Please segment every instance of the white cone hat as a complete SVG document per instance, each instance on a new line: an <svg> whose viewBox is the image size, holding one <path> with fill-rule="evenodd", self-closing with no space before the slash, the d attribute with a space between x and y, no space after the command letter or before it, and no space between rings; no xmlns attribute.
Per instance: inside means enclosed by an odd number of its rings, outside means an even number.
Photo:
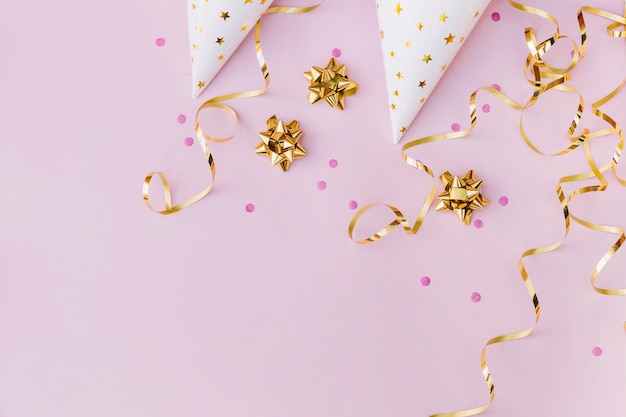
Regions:
<svg viewBox="0 0 626 417"><path fill-rule="evenodd" d="M488 5L491 0L377 0L377 10L387 85L392 129L393 142L398 143L424 104Z"/></svg>
<svg viewBox="0 0 626 417"><path fill-rule="evenodd" d="M197 97L211 81L234 52L265 11L271 4L273 0L188 0L188 27L190 50L192 66L192 97Z"/></svg>

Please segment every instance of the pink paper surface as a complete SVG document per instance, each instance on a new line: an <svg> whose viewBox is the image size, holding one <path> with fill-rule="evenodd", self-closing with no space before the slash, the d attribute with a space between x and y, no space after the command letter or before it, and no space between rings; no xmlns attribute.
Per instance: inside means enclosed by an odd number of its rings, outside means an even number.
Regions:
<svg viewBox="0 0 626 417"><path fill-rule="evenodd" d="M212 145L218 171L214 190L207 198L180 213L164 217L148 211L141 198L142 179L151 170L165 171L177 203L206 186L210 172L198 145L184 146L185 138L194 136L193 115L200 102L214 96L263 86L250 36L197 101L190 98L185 4L181 2L4 2L0 11L0 341L0 417L223 417L409 417L473 407L489 401L478 354L489 337L527 328L533 323L533 308L516 267L522 251L561 240L564 220L555 191L558 178L587 169L581 152L558 158L535 155L519 138L519 114L487 94L479 94L479 124L469 138L422 146L413 152L439 176L445 169L460 175L474 168L492 205L474 214L484 227L465 226L451 213L430 212L418 236L407 236L399 229L373 245L355 245L345 231L354 212L348 204L384 202L396 205L413 221L428 191L427 177L402 163L399 146L392 146L374 1L330 0L309 14L266 16L262 23L262 44L273 82L265 96L231 102L241 118L236 137L229 143ZM527 339L488 347L487 357L496 387L496 398L486 416L626 416L626 334L626 299L596 294L589 283L593 267L618 237L574 225L562 249L526 261L543 313L536 332ZM523 28L534 25L541 40L554 31L551 22L516 11L504 0L493 1L404 138L409 139L469 126L468 97L475 88L496 83L515 100L525 101L532 90L521 71L527 53ZM587 104L581 126L595 129L605 126L591 115L591 104L612 90L624 78L624 40L606 37L607 21L590 16L588 56L572 73L571 85L578 87ZM334 47L340 49L349 74L360 86L357 95L346 98L346 111L308 103L304 71L326 64ZM568 145L565 132L579 100L574 95L554 92L525 115L526 126L543 150L553 152ZM284 173L253 152L266 119L275 114L286 121L299 120L307 155ZM613 180L605 193L580 197L571 208L584 219L625 227L626 190ZM559 18L563 32L578 40L576 12L585 3L621 14L624 5L617 0L577 1L550 1L549 11ZM625 255L621 250L600 275L599 286L624 287ZM600 164L608 162L618 139L612 136L597 140L591 147ZM359 230L360 237L391 220L386 211L368 213ZM624 94L603 107L623 125ZM571 46L564 39L552 52L555 62L569 57ZM227 134L231 121L214 129ZM211 120L227 120L225 114L215 112ZM288 5L308 5L304 0L289 0ZM501 195L509 198L506 207L497 203Z"/></svg>

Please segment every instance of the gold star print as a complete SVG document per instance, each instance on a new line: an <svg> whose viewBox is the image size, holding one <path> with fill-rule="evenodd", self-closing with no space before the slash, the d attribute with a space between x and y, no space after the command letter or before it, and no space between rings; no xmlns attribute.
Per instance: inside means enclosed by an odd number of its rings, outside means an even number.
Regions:
<svg viewBox="0 0 626 417"><path fill-rule="evenodd" d="M425 80L423 80L419 82L419 87L423 89L427 84Z"/></svg>
<svg viewBox="0 0 626 417"><path fill-rule="evenodd" d="M392 50L390 53L391 58L392 57L395 57L395 52Z"/></svg>
<svg viewBox="0 0 626 417"><path fill-rule="evenodd" d="M244 6L246 4L253 4L252 0L245 0L244 2Z"/></svg>
<svg viewBox="0 0 626 417"><path fill-rule="evenodd" d="M197 50L199 46L199 45L194 43L192 46L194 50Z"/></svg>
<svg viewBox="0 0 626 417"><path fill-rule="evenodd" d="M381 39L384 39L384 30L380 30L380 35Z"/></svg>
<svg viewBox="0 0 626 417"><path fill-rule="evenodd" d="M287 171L293 161L306 156L306 151L299 142L303 132L299 127L296 119L287 125L281 120L279 121L275 115L267 120L267 130L258 134L261 139L261 143L256 147L255 152L260 155L266 155L270 157L270 161L273 166L279 165L283 171Z"/></svg>
<svg viewBox="0 0 626 417"><path fill-rule="evenodd" d="M478 17L480 13L481 12L477 11L474 13L474 17Z"/></svg>
<svg viewBox="0 0 626 417"><path fill-rule="evenodd" d="M402 73L398 71L396 75L398 79L402 79L403 78L403 74Z"/></svg>
<svg viewBox="0 0 626 417"><path fill-rule="evenodd" d="M224 57L221 53L217 58L219 59L217 60L221 60L220 61L224 59Z"/></svg>
<svg viewBox="0 0 626 417"><path fill-rule="evenodd" d="M446 21L448 17L444 12L443 14L439 15L439 20L443 22L447 22Z"/></svg>
<svg viewBox="0 0 626 417"><path fill-rule="evenodd" d="M465 37L461 37L459 40L459 43L462 43L464 41Z"/></svg>
<svg viewBox="0 0 626 417"><path fill-rule="evenodd" d="M218 37L216 41L216 44L217 42L220 46L221 45L225 42L223 36L222 38Z"/></svg>
<svg viewBox="0 0 626 417"><path fill-rule="evenodd" d="M399 16L400 14L404 9L401 7L400 3L397 3L394 9L395 13L396 12Z"/></svg>
<svg viewBox="0 0 626 417"><path fill-rule="evenodd" d="M220 18L222 18L225 22L229 17L230 19L229 13L228 11L224 12L221 12Z"/></svg>
<svg viewBox="0 0 626 417"><path fill-rule="evenodd" d="M200 26L196 26L195 29L196 32L202 32L202 27Z"/></svg>
<svg viewBox="0 0 626 417"><path fill-rule="evenodd" d="M411 45L410 41L407 40L405 43L405 47L408 48L410 48L412 44Z"/></svg>
<svg viewBox="0 0 626 417"><path fill-rule="evenodd" d="M325 100L331 107L341 110L345 108L345 96L354 95L357 91L358 85L346 75L346 64L338 65L333 57L325 68L313 66L309 72L305 72L304 76L310 81L308 101L313 104L321 100Z"/></svg>
<svg viewBox="0 0 626 417"><path fill-rule="evenodd" d="M423 61L427 64L433 59L431 58L430 54L427 54L426 56L425 54L422 60Z"/></svg>
<svg viewBox="0 0 626 417"><path fill-rule="evenodd" d="M197 7L195 3L192 3L192 10L196 10L196 6Z"/></svg>
<svg viewBox="0 0 626 417"><path fill-rule="evenodd" d="M420 100L420 103L424 103L425 99L423 96Z"/></svg>
<svg viewBox="0 0 626 417"><path fill-rule="evenodd" d="M264 5L265 4L267 0L261 0L260 3L262 5Z"/></svg>
<svg viewBox="0 0 626 417"><path fill-rule="evenodd" d="M242 25L240 31L244 31L247 30L248 25L247 27L247 25Z"/></svg>
<svg viewBox="0 0 626 417"><path fill-rule="evenodd" d="M395 103L391 103L391 108L392 110L396 110L396 105Z"/></svg>
<svg viewBox="0 0 626 417"><path fill-rule="evenodd" d="M441 72L445 71L445 70L447 67L447 65L443 64L445 65L441 66Z"/></svg>
<svg viewBox="0 0 626 417"><path fill-rule="evenodd" d="M200 81L197 85L198 88L203 88L205 85L206 84L202 81Z"/></svg>
<svg viewBox="0 0 626 417"><path fill-rule="evenodd" d="M191 62L194 63L195 62L195 58L193 57L191 57Z"/></svg>
<svg viewBox="0 0 626 417"><path fill-rule="evenodd" d="M399 96L399 91L397 90L395 90L394 93L395 96Z"/></svg>
<svg viewBox="0 0 626 417"><path fill-rule="evenodd" d="M407 128L406 126L402 126L402 128L400 130L401 133L405 133L407 129Z"/></svg>
<svg viewBox="0 0 626 417"><path fill-rule="evenodd" d="M420 32L423 28L425 26L421 23L423 22L419 22L417 26L416 26L419 31L420 29Z"/></svg>
<svg viewBox="0 0 626 417"><path fill-rule="evenodd" d="M450 33L447 37L444 38L445 42L446 40L446 45L452 43L455 37L455 36Z"/></svg>
<svg viewBox="0 0 626 417"><path fill-rule="evenodd" d="M475 180L474 170L469 170L463 178L456 176L452 176L447 170L439 177L444 185L444 192L438 196L440 201L436 208L437 211L446 210L451 210L455 212L460 220L466 225L470 223L473 210L481 209L490 203L480 192L480 188L482 184L482 180Z"/></svg>

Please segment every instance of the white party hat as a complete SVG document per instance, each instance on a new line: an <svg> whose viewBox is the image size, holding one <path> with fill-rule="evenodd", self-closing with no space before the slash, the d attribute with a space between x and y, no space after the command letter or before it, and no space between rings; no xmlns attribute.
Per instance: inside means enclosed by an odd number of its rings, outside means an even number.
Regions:
<svg viewBox="0 0 626 417"><path fill-rule="evenodd" d="M423 105L483 13L490 0L377 0L377 10L390 108L393 142L397 143L413 121Z"/></svg>
<svg viewBox="0 0 626 417"><path fill-rule="evenodd" d="M188 0L188 28L192 69L192 97L196 98L212 80L249 32L254 29L254 25L271 4L273 0Z"/></svg>

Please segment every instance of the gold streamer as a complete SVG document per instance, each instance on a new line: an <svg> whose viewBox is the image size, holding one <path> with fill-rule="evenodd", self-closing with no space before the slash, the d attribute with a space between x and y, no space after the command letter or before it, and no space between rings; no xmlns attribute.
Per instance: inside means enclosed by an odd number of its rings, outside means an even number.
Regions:
<svg viewBox="0 0 626 417"><path fill-rule="evenodd" d="M165 215L180 211L202 199L210 192L213 186L216 173L214 158L208 146L208 142L225 142L233 138L234 134L224 138L217 138L204 133L199 121L199 116L202 111L208 108L218 108L224 110L232 116L238 124L238 116L234 109L221 102L236 99L260 96L266 92L270 82L270 75L262 51L260 39L260 26L261 18L256 22L254 42L257 58L264 80L265 85L263 88L218 96L205 101L196 111L195 120L195 127L196 135L211 170L211 180L208 186L192 197L176 205L172 206L171 188L163 172L150 172L143 181L143 199L148 208L157 213ZM155 209L150 202L149 195L150 184L155 175L162 181L165 209L160 211ZM293 14L310 12L320 6L325 0L317 4L305 7L288 7L280 6L268 8L262 16L274 13L288 13Z"/></svg>
<svg viewBox="0 0 626 417"><path fill-rule="evenodd" d="M604 129L591 133L585 130L577 142L576 147L582 143L587 162L592 172L560 178L556 190L563 212L565 224L565 231L563 239L551 245L528 250L523 253L518 262L518 269L533 303L535 310L535 321L531 327L522 331L492 338L488 340L481 351L481 368L490 393L490 399L488 403L475 408L448 413L437 414L430 417L462 417L474 415L485 411L493 401L495 393L495 388L486 361L486 350L487 346L508 341L517 340L528 336L534 331L540 317L540 304L536 293L523 262L524 258L534 255L554 251L563 244L569 232L570 224L570 218L580 224L593 230L611 233L620 234L618 239L596 265L592 273L591 283L595 291L608 295L626 295L626 289L609 289L601 288L595 285L597 276L620 248L625 240L624 230L618 227L595 224L584 220L570 213L568 204L577 197L588 192L604 191L608 184L602 173L610 167L617 179L622 185L626 184L617 174L616 170L624 143L622 130L612 118L601 111L599 107L615 96L626 83L626 78L618 87L606 96L592 105L593 114L610 124L613 129ZM617 133L620 138L611 162L601 168L597 167L590 150L590 140L612 133ZM600 184L581 188L570 194L566 199L563 193L562 184L592 178L599 179ZM589 8L583 7L578 15L580 28L582 45L580 57L584 57L586 37L586 29L582 11ZM525 10L526 6L510 1L513 6L527 12L542 12L537 9ZM611 24L608 28L609 35L613 36L611 30L618 26ZM533 150L538 151L528 141L524 138L526 142ZM619 16L619 24L626 24ZM543 17L550 18L544 14L534 13ZM569 134L577 127L573 124Z"/></svg>
<svg viewBox="0 0 626 417"><path fill-rule="evenodd" d="M524 71L533 88L533 94L524 105L520 105L495 89L488 87L479 88L471 94L469 103L470 117L470 129L430 136L406 143L402 148L402 158L408 165L425 173L432 179L432 185L415 223L411 226L400 210L390 204L382 204L394 213L395 219L377 232L364 239L357 240L353 238L354 229L359 219L377 204L369 204L360 209L351 220L348 229L349 237L357 243L365 244L378 240L400 225L408 235L417 233L433 201L435 193L434 175L426 165L407 155L409 149L428 143L468 136L477 123L476 97L479 90L485 90L511 108L521 110L520 121L520 134L525 143L535 152L542 155L559 156L570 152L582 145L590 172L560 178L555 190L561 206L565 226L563 238L558 242L524 251L518 261L518 270L533 304L535 315L534 323L529 328L489 339L481 350L481 369L490 394L489 402L480 406L458 411L435 414L429 417L465 417L478 414L489 408L495 396L495 386L487 364L486 351L488 346L509 341L518 340L528 336L534 331L539 320L541 308L537 294L524 264L524 259L534 255L547 253L558 249L567 238L572 220L590 229L619 235L618 239L597 263L592 273L591 283L595 291L608 295L626 295L626 289L608 289L595 286L598 275L624 243L626 239L623 228L592 223L570 214L569 205L576 197L589 192L604 191L608 183L602 173L610 168L619 183L626 186L626 181L618 176L616 169L623 149L624 140L622 130L613 119L598 108L615 96L625 84L626 80L605 97L592 105L592 112L612 127L590 133L587 129L580 136L573 136L581 120L584 107L583 98L575 89L564 84L569 78L569 72L585 57L587 37L583 11L613 20L607 28L608 35L615 37L626 37L626 32L614 30L620 26L626 27L626 18L591 7L582 7L578 13L581 41L580 53L576 43L569 37L560 35L558 20L548 12L508 0L514 8L547 19L554 23L556 28L552 36L538 44L533 28L525 29L526 42L530 52L525 62ZM523 118L525 110L535 104L541 95L550 90L573 93L579 96L579 104L575 115L567 131L571 144L558 152L550 154L542 152L529 138L524 128ZM619 134L619 141L610 163L599 169L592 157L589 145L591 140L613 133ZM560 39L567 39L572 43L574 51L570 64L563 69L544 63L543 55ZM601 184L579 188L566 197L563 191L563 184L596 177Z"/></svg>

